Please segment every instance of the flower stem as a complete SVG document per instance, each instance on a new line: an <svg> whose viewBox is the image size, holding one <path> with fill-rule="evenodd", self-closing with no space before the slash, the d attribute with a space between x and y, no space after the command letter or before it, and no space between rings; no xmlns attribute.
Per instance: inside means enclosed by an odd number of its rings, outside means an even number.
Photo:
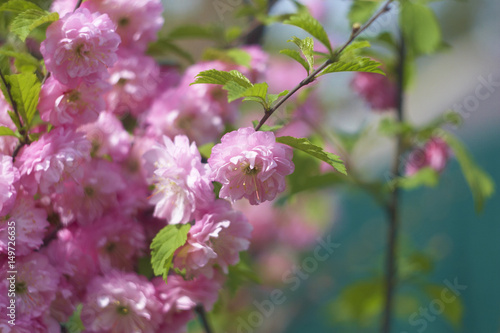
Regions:
<svg viewBox="0 0 500 333"><path fill-rule="evenodd" d="M400 193L399 188L395 185L386 208L388 216L388 232L385 275L385 301L381 329L381 333L390 333L391 329L391 321L394 299L395 290L397 283L397 240L400 224ZM406 55L406 49L403 35L401 34L399 46L399 50L398 59L399 57L397 84L398 88L397 101L397 122L401 123L404 119L404 71ZM403 144L401 135L397 135L396 153L394 157L392 168L392 173L395 178L400 177L400 158L403 152Z"/></svg>

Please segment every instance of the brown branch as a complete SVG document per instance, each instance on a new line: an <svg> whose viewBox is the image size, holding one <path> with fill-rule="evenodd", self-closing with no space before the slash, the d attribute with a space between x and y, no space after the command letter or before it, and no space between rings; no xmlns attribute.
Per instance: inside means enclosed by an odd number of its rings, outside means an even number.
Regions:
<svg viewBox="0 0 500 333"><path fill-rule="evenodd" d="M353 27L350 37L333 55L318 68L296 86L287 94L283 97L272 107L268 110L266 110L264 115L257 126L256 126L255 130L259 130L262 126L273 113L287 100L299 90L303 87L309 84L315 80L317 75L322 72L325 68L336 61L341 53L363 32L379 17L383 14L389 10L389 6L395 0L387 0L386 2L377 13L376 13L361 27L357 26Z"/></svg>

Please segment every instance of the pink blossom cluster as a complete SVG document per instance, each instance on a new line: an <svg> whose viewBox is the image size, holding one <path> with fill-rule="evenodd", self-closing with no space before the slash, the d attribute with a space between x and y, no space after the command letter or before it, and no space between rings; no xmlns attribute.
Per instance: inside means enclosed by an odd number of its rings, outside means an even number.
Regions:
<svg viewBox="0 0 500 333"><path fill-rule="evenodd" d="M373 110L380 111L384 111L394 109L397 103L397 88L395 83L389 78L383 75L375 73L369 73L359 72L355 74L351 84L352 89L360 95Z"/></svg>
<svg viewBox="0 0 500 333"><path fill-rule="evenodd" d="M418 148L412 151L409 156L406 165L406 170L405 172L407 176L411 176L421 169L428 167L440 173L445 167L451 155L451 150L447 143L439 137L434 137L429 139L422 148Z"/></svg>

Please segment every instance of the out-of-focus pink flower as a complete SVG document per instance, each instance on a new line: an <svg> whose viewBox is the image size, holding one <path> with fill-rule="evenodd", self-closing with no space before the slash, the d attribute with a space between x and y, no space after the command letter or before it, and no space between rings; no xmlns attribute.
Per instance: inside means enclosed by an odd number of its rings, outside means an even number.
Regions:
<svg viewBox="0 0 500 333"><path fill-rule="evenodd" d="M43 248L43 252L48 258L51 264L62 276L63 282L60 290L65 289L69 289L79 300L85 293L85 289L89 282L98 272L96 263L91 254L87 245L83 240L77 237L77 228L63 228L57 234L57 238L49 243L48 247ZM67 284L71 285L68 288Z"/></svg>
<svg viewBox="0 0 500 333"><path fill-rule="evenodd" d="M0 253L7 253L8 245L8 227L11 221L15 222L16 238L15 236L16 251L16 255L26 255L33 251L38 249L42 245L45 232L49 225L47 221L47 215L46 210L35 206L35 203L31 196L25 195L18 195L14 207L9 213L9 218L3 221L0 217Z"/></svg>
<svg viewBox="0 0 500 333"><path fill-rule="evenodd" d="M100 81L92 85L82 82L76 88L68 88L52 77L49 77L42 87L38 107L42 120L49 122L55 126L77 126L96 121L101 111L105 110L106 106L103 93L111 87L104 82Z"/></svg>
<svg viewBox="0 0 500 333"><path fill-rule="evenodd" d="M48 27L46 33L47 38L42 42L40 50L44 58L46 67L58 81L67 86L77 87L81 79L91 85L108 76L107 68L113 66L117 58L116 52L120 43L120 37L115 32L115 26L106 14L92 13L87 9L79 8L73 13L68 14Z"/></svg>
<svg viewBox="0 0 500 333"><path fill-rule="evenodd" d="M57 12L58 13L60 17L64 17L67 14L73 12L76 7L78 0L54 0L54 1L49 9L53 12Z"/></svg>
<svg viewBox="0 0 500 333"><path fill-rule="evenodd" d="M368 103L373 110L385 111L396 107L397 99L397 89L396 84L387 77L381 74L373 73L358 72L355 75L351 83L351 87Z"/></svg>
<svg viewBox="0 0 500 333"><path fill-rule="evenodd" d="M210 198L214 198L213 187L207 177L207 165L202 165L201 160L201 156L194 142L189 145L189 139L185 136L178 135L174 138L174 142L164 135L163 139L163 143L155 145L152 149L144 154L145 163L145 167L151 176L151 183L155 185L155 189L150 201L150 203L155 205L154 217L165 218L171 224L187 223L193 219L195 210L197 207L197 202L202 202L211 201Z"/></svg>
<svg viewBox="0 0 500 333"><path fill-rule="evenodd" d="M15 299L16 311L16 317L23 318L26 320L38 317L45 313L49 308L51 301L54 300L58 286L58 282L60 277L59 273L49 262L46 256L36 252L34 252L28 255L16 257L15 267L17 272L14 283L16 291ZM6 295L11 281L7 278L11 276L7 271L11 271L5 263L1 268L1 272L0 291Z"/></svg>
<svg viewBox="0 0 500 333"><path fill-rule="evenodd" d="M101 112L96 122L95 122L79 127L78 132L85 132L87 140L92 143L92 149L91 153L93 157L98 157L102 158L109 156L115 162L121 162L126 159L130 149L132 139L129 133L124 129L122 124L116 116L109 112Z"/></svg>
<svg viewBox="0 0 500 333"><path fill-rule="evenodd" d="M30 319L24 318L20 318L16 317L15 324L14 326L7 321L11 319L6 316L2 316L5 318L0 318L0 332L5 333L57 333L61 332L61 324L49 315L44 315L39 317Z"/></svg>
<svg viewBox="0 0 500 333"><path fill-rule="evenodd" d="M57 128L50 132L41 136L39 140L23 147L19 155L16 159L15 164L19 169L21 176L21 182L32 194L36 193L37 185L41 193L48 194L55 192L60 189L64 180L70 179L79 175L81 171L81 165L90 158L90 144L81 133L76 133L73 129Z"/></svg>
<svg viewBox="0 0 500 333"><path fill-rule="evenodd" d="M446 142L439 138L434 137L427 142L423 148L418 148L410 153L406 167L406 175L410 176L414 174L422 168L429 167L440 173L445 167L450 157L450 149Z"/></svg>
<svg viewBox="0 0 500 333"><path fill-rule="evenodd" d="M3 94L0 94L0 126L4 126L16 131L16 127L9 116L8 111L12 109L9 103L4 98ZM16 137L12 136L0 136L0 154L11 155L15 149L19 141Z"/></svg>
<svg viewBox="0 0 500 333"><path fill-rule="evenodd" d="M20 177L18 169L13 165L12 158L11 156L4 155L0 153L0 217L6 215L11 209L14 204L17 194L17 190L15 185Z"/></svg>
<svg viewBox="0 0 500 333"><path fill-rule="evenodd" d="M83 173L82 177L78 178L78 182L66 182L64 185L64 191L53 196L54 206L61 215L61 220L65 225L75 220L81 225L90 224L103 215L106 211L111 211L118 207L118 193L125 189L125 184L117 164L102 160L92 160L91 163L85 164L81 166Z"/></svg>
<svg viewBox="0 0 500 333"><path fill-rule="evenodd" d="M220 182L222 186L220 193L220 198L229 198L234 201L244 197L248 199L251 204L256 205L265 201L273 200L277 194L285 190L285 176L291 174L294 170L292 159L293 153L290 147L277 142L273 132L255 131L251 126L228 133L222 137L221 142L213 147L211 156L208 161L211 168L211 179Z"/></svg>
<svg viewBox="0 0 500 333"><path fill-rule="evenodd" d="M160 311L161 305L156 296L154 286L143 276L139 276L134 273L126 273L117 271L113 271L103 276L96 277L88 284L86 299L83 305L81 316L83 324L88 332L133 333L139 332L146 333L156 333L161 321Z"/></svg>
<svg viewBox="0 0 500 333"><path fill-rule="evenodd" d="M232 209L230 203L224 200L220 199L213 203L211 212L207 213L192 226L189 232L186 244L177 251L174 261L174 266L180 269L186 269L188 276L196 276L200 273L210 278L214 276L214 270L213 266L217 265L227 274L229 265L235 265L239 260L239 251L248 250L252 228L242 213Z"/></svg>
<svg viewBox="0 0 500 333"><path fill-rule="evenodd" d="M147 110L156 94L158 85L160 81L160 74L159 67L153 58L134 52L122 50L118 52L119 58L113 67L109 69L110 77L108 81L113 87L111 91L106 95L109 110L117 114L123 114L129 112L135 116L139 116Z"/></svg>
<svg viewBox="0 0 500 333"><path fill-rule="evenodd" d="M245 67L240 66L239 70L244 74L253 82L259 82L263 80L265 73L267 69L269 59L269 55L263 50L261 46L257 45L243 46L241 49L249 54L251 58L250 63L250 69Z"/></svg>
<svg viewBox="0 0 500 333"><path fill-rule="evenodd" d="M96 257L96 261L103 272L109 271L113 269L128 271L133 270L135 261L141 253L146 247L144 231L141 225L128 217L122 215L118 212L113 212L98 220L91 225L83 227L79 231L79 236L86 245L91 253Z"/></svg>
<svg viewBox="0 0 500 333"><path fill-rule="evenodd" d="M116 32L120 35L122 42L121 47L125 47L131 49L135 49L139 51L144 51L148 43L156 40L158 31L163 27L164 20L162 16L163 8L162 4L160 0L90 0L83 3L82 7L87 8L94 12L107 13L116 26Z"/></svg>

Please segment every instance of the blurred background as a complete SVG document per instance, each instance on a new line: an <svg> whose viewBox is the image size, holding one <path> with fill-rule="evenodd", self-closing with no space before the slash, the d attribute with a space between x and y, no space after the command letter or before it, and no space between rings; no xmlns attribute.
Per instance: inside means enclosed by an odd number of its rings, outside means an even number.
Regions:
<svg viewBox="0 0 500 333"><path fill-rule="evenodd" d="M400 270L417 261L423 273L417 281L404 281L399 285L394 332L426 332L430 333L463 332L495 333L500 331L500 194L496 194L489 200L481 214L475 214L472 197L456 161L452 158L436 187L405 192L402 197L402 224L399 242ZM322 240L329 236L336 247L332 254L304 277L293 273L287 277L299 277L299 283L279 281L295 264L313 256L317 241L300 248L299 255L287 255L287 248L277 249L258 262L260 280L275 282L250 287L237 293L230 302L242 303L246 310L228 319L214 311L212 319L218 333L219 322L243 320L237 329L241 332L378 332L379 318L376 311L381 301L372 277L381 274L384 260L387 225L385 214L370 197L360 192L344 189L335 189L304 200L304 216L311 216L312 228L321 231ZM463 108L463 126L446 128L461 138L479 164L500 184L500 8L500 0L455 1L446 0L431 4L443 28L443 39L451 46L440 53L418 59L415 80L408 91L405 117L419 126L447 111ZM328 116L327 121L332 128L343 133L355 133L376 123L383 115L371 112L366 105L350 88L352 74L342 73L323 78L316 84L317 98ZM239 22L233 16L242 0L195 0L185 1L165 0L166 31L185 24L214 24L229 26ZM367 179L384 178L384 172L389 169L394 143L372 130L358 143L351 156L351 162ZM316 0L311 6L320 3L323 9L320 15L334 44L340 44L348 38L350 31L347 15L351 2L346 0ZM267 27L263 48L276 55L292 35L306 36L296 29L279 23ZM460 299L449 303L436 301L449 283L459 286ZM484 80L497 82L488 98L471 104L478 88ZM182 46L197 58L210 42L198 40L182 41ZM273 290L281 290L286 301L269 309L269 317L260 308L270 299ZM374 28L394 32L396 14L389 12ZM291 1L281 0L271 9L275 14L294 10ZM224 12L215 8L221 3L226 4ZM353 306L352 298L360 300L359 306ZM258 310L265 316L250 316ZM355 284L362 284L361 288L351 289ZM290 89L298 82L290 82Z"/></svg>

